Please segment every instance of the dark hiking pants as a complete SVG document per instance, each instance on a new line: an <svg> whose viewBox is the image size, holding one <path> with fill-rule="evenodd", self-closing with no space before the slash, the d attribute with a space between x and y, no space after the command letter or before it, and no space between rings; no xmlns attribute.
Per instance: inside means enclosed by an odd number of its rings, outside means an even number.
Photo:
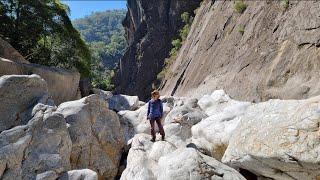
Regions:
<svg viewBox="0 0 320 180"><path fill-rule="evenodd" d="M148 121L150 121L151 129L151 134L153 139L157 138L156 137L156 134L154 129L155 125L155 121L157 123L160 133L163 138L165 137L165 135L163 127L161 123L161 118L153 118Z"/></svg>

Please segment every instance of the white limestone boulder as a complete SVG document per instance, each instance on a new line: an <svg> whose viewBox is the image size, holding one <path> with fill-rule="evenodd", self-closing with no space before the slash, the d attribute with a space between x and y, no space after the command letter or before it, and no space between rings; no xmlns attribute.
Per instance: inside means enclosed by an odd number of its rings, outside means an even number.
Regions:
<svg viewBox="0 0 320 180"><path fill-rule="evenodd" d="M320 179L320 144L318 132L320 121L320 96L305 100L270 100L266 102L256 104L249 107L247 111L241 119L240 123L233 133L229 141L229 145L222 159L223 162L235 167L246 169L258 175L275 179Z"/></svg>
<svg viewBox="0 0 320 180"><path fill-rule="evenodd" d="M124 138L118 115L113 111L108 109L107 102L97 95L91 95L76 101L65 102L58 107L57 111L62 113L69 125L68 130L70 134L72 142L72 150L70 160L73 169L89 168L97 172L100 178L113 179L117 173L123 146L124 148Z"/></svg>
<svg viewBox="0 0 320 180"><path fill-rule="evenodd" d="M240 173L235 170L208 156L202 154L193 148L180 148L175 151L160 158L158 164L158 173L157 180L184 180L188 179L193 180L200 179L223 180L246 180Z"/></svg>
<svg viewBox="0 0 320 180"><path fill-rule="evenodd" d="M177 148L173 144L166 141L158 141L154 143L150 141L150 135L144 134L137 134L132 140L131 147L127 159L127 166L121 176L121 180L156 180L157 178L158 165L157 163L160 157L174 151Z"/></svg>
<svg viewBox="0 0 320 180"><path fill-rule="evenodd" d="M240 121L240 116L244 114L251 103L247 102L243 102L237 101L232 99L226 94L222 90L218 90L213 92L211 96L205 96L200 99L198 103L204 110L210 116L192 127L192 141L196 146L207 154L217 159L217 160L221 160L228 145L230 137Z"/></svg>

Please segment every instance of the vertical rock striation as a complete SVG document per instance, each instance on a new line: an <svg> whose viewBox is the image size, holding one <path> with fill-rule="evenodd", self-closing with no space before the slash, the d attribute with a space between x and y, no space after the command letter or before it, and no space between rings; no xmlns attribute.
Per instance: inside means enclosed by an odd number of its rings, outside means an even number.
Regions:
<svg viewBox="0 0 320 180"><path fill-rule="evenodd" d="M128 0L128 12L123 24L124 25L129 46L119 64L119 69L115 77L116 91L122 93L132 95L138 95L140 99L146 99L149 95L153 83L156 79L157 74L162 70L164 64L164 60L168 55L172 47L171 42L178 34L183 25L180 15L184 12L193 13L194 9L199 6L200 0L160 0Z"/></svg>

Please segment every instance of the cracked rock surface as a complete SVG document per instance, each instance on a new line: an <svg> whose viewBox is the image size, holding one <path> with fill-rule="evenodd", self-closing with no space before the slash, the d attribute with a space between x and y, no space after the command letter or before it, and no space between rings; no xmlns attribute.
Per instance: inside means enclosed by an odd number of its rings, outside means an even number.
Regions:
<svg viewBox="0 0 320 180"><path fill-rule="evenodd" d="M319 128L320 118L320 96L304 100L270 100L266 102L256 104L249 107L247 111L241 119L240 123L234 131L222 161L232 166L250 170L250 171L263 176L278 179L318 179L320 174L320 158L319 154L320 148L320 144L319 137L317 132Z"/></svg>
<svg viewBox="0 0 320 180"><path fill-rule="evenodd" d="M62 113L68 124L68 129L72 142L72 149L70 159L72 169L85 168L89 168L97 172L100 178L112 179L116 176L124 142L124 137L121 129L118 115L113 111L108 109L108 105L106 101L101 98L97 95L90 95L90 96L74 101L66 102L60 105L57 110L58 112Z"/></svg>

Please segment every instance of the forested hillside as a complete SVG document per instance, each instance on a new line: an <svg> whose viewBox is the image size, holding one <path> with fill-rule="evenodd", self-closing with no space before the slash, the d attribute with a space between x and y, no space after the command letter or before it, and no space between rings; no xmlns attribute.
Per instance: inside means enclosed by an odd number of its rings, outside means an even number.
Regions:
<svg viewBox="0 0 320 180"><path fill-rule="evenodd" d="M93 85L96 87L103 89L112 89L111 79L113 75L113 70L116 66L119 60L122 56L126 47L126 41L124 35L125 33L122 24L122 20L125 18L126 10L109 10L107 11L94 13L84 18L78 19L73 22L74 27L79 30L81 34L89 46L92 54L92 62Z"/></svg>

